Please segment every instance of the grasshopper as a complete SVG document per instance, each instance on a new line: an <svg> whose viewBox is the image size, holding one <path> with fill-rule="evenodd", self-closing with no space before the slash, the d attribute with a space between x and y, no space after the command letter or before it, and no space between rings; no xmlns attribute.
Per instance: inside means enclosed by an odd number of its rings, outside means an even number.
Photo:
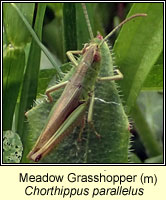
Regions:
<svg viewBox="0 0 166 200"><path fill-rule="evenodd" d="M146 14L140 13L132 16L126 19L122 22L115 28L104 38L99 34L94 38L87 12L85 5L86 4L82 4L83 9L85 17L87 22L89 33L91 38L91 42L85 45L81 51L69 51L66 53L68 57L75 67L75 71L72 76L68 81L64 81L46 90L46 94L50 103L53 101L51 94L52 92L57 90L60 88L65 87L63 92L50 113L48 122L45 126L42 132L33 148L29 153L27 157L33 161L37 162L50 152L56 145L62 141L65 136L72 132L77 124L83 124L81 128L79 137L80 139L84 126L84 116L87 109L89 109L88 114L87 120L89 125L93 128L97 136L100 137L100 136L95 130L92 120L92 114L94 103L95 94L94 93L95 85L96 81L109 81L122 79L123 77L122 73L118 70L115 70L115 75L107 77L99 77L100 70L102 66L101 63L102 58L101 55L102 51L109 51L106 41L114 32L124 24L129 21L136 17L146 16ZM79 62L75 59L74 54L82 56Z"/></svg>

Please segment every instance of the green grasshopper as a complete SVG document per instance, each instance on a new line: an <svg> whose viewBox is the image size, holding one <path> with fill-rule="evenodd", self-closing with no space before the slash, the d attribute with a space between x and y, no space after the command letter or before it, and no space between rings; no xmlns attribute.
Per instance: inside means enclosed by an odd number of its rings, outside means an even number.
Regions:
<svg viewBox="0 0 166 200"><path fill-rule="evenodd" d="M118 80L123 78L123 76L119 70L115 70L115 75L107 77L99 77L100 70L102 67L101 60L102 62L102 52L106 51L110 55L110 51L106 41L114 32L124 24L134 18L142 16L146 16L146 14L141 13L133 15L122 22L112 31L104 38L99 34L94 39L90 24L90 23L85 5L82 4L85 17L87 22L89 33L90 33L91 41L89 44L85 44L83 49L80 51L68 51L67 54L68 57L75 67L75 69L70 79L62 82L48 89L46 92L49 102L53 101L52 97L50 93L60 88L65 87L63 92L53 108L50 113L48 122L45 126L42 132L33 148L29 153L27 157L33 161L37 162L50 152L56 145L62 141L65 136L72 132L76 125L82 124L79 137L80 139L84 126L84 116L87 108L89 108L87 120L89 124L93 129L98 137L101 137L95 130L92 120L92 114L94 103L95 94L94 93L95 85L96 81L107 81ZM78 54L82 56L79 62L75 59L74 54Z"/></svg>

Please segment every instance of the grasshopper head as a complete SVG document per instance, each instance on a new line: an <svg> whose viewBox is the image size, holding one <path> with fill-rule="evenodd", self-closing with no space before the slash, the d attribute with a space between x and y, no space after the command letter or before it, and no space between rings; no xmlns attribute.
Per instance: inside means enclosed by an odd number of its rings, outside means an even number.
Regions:
<svg viewBox="0 0 166 200"><path fill-rule="evenodd" d="M103 40L103 36L98 32L98 33L96 37L97 38L100 40Z"/></svg>

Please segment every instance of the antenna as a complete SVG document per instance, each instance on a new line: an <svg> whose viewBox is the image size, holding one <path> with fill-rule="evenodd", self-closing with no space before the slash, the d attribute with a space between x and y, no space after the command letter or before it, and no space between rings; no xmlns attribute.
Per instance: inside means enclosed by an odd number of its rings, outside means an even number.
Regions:
<svg viewBox="0 0 166 200"><path fill-rule="evenodd" d="M99 45L100 47L104 42L105 41L116 32L117 28L118 29L123 25L134 18L139 17L144 17L148 15L144 13L138 13L134 15L132 15L132 16L128 18L123 21L117 26L103 39Z"/></svg>
<svg viewBox="0 0 166 200"><path fill-rule="evenodd" d="M88 14L87 9L85 3L81 3L83 10L84 14L87 24L88 30L90 35L91 41L94 37L93 32L91 26Z"/></svg>

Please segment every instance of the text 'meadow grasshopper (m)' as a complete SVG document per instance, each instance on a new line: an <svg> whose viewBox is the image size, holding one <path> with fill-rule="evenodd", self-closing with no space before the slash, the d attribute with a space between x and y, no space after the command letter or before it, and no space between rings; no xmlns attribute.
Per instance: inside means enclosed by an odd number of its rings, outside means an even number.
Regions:
<svg viewBox="0 0 166 200"><path fill-rule="evenodd" d="M88 122L92 127L96 133L97 136L99 136L95 130L92 121L92 113L94 101L94 89L96 81L108 81L121 79L123 76L118 69L116 71L116 75L109 77L98 77L100 72L102 59L101 54L102 51L109 51L108 45L105 41L120 27L125 23L136 17L145 16L147 15L142 13L133 15L122 22L110 33L104 38L99 34L94 39L93 35L88 17L85 5L83 4L83 8L91 38L91 42L89 44L85 44L83 49L80 51L68 51L67 54L68 57L76 68L75 72L70 80L62 82L52 87L45 92L47 96L49 101L52 102L52 98L50 93L60 88L65 87L64 91L56 103L54 110L49 117L49 121L45 126L42 132L33 148L30 152L27 157L33 161L37 162L50 152L57 144L61 142L64 137L71 132L72 132L73 128L83 120L86 109L89 107L88 118ZM79 62L75 59L74 54L79 54L82 56ZM80 133L83 129L82 126Z"/></svg>

